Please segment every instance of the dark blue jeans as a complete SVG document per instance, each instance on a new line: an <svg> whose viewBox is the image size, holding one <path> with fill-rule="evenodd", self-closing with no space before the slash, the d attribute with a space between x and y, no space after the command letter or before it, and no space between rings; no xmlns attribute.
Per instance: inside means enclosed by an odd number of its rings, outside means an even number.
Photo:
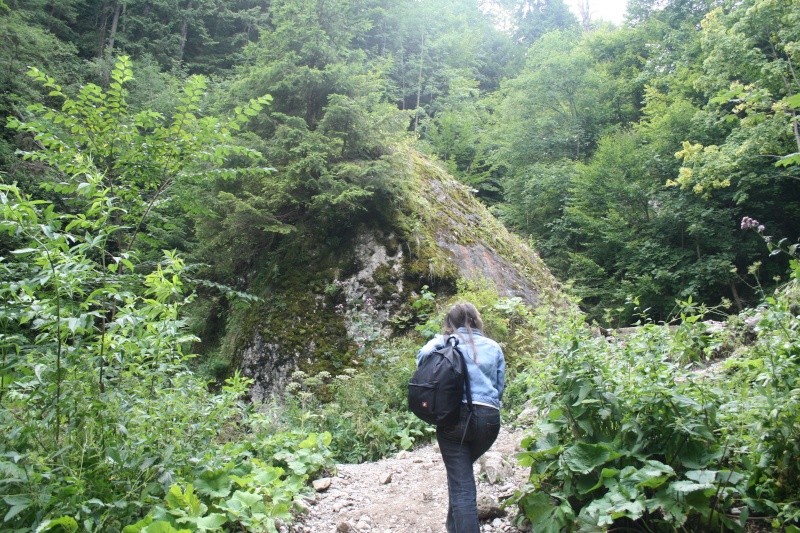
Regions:
<svg viewBox="0 0 800 533"><path fill-rule="evenodd" d="M459 422L454 426L446 428L437 427L437 439L446 469L449 495L449 503L446 526L448 533L479 533L479 524L477 512L477 498L476 487L473 471L473 463L490 448L496 439L500 428L500 410L488 406L474 405L470 415L465 403L461 410Z"/></svg>

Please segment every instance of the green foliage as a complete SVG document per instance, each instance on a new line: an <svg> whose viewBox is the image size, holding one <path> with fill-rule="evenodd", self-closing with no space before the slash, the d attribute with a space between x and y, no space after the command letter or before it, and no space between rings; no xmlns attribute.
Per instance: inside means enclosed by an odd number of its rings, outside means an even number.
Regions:
<svg viewBox="0 0 800 533"><path fill-rule="evenodd" d="M403 331L413 326L416 331L426 338L432 337L435 332L436 325L432 323L436 307L436 294L430 290L429 285L423 285L420 289L420 295L413 294L410 300L408 312L400 312L390 319L391 323L399 330Z"/></svg>
<svg viewBox="0 0 800 533"><path fill-rule="evenodd" d="M39 108L33 118L23 110L33 100L48 108L63 103L55 86L42 94L20 74L31 65L84 90L60 113L75 113L75 124L105 138L90 105L109 108L119 99L121 116L135 117L125 105L143 102L160 116L130 120L115 142L83 147L112 176L124 162L108 163L102 147L125 151L123 137L141 142L152 120L164 129L182 119L172 112L175 88L189 73L213 73L211 105L247 116L245 101L268 92L277 96L270 113L253 116L236 142L264 154L278 172L221 173L215 181L193 179L197 168L217 165L204 147L229 145L198 119L194 147L184 137L170 149L196 153L180 171L162 166L167 152L127 161L129 174L139 168L150 189L117 216L130 228L116 237L122 242L133 236L155 262L162 248L177 248L210 267L202 272L219 284L237 285L287 238L298 224L335 231L388 210L401 184L389 153L409 129L508 223L531 238L557 276L572 286L594 320L637 297L657 320L669 320L676 300L694 299L716 305L726 297L740 309L758 300L744 273L760 252L751 240L733 232L733 222L745 215L758 217L782 236L797 235L800 205L795 184L798 165L797 15L794 3L771 0L670 2L632 0L626 28L592 28L587 19L580 28L563 1L500 1L487 5L468 0L381 1L229 0L155 1L19 0L0 10L1 57L7 68L0 76L0 112L24 124L50 121ZM26 192L51 179L36 159L14 162L14 148L34 152L35 132L6 128L0 141L0 163ZM141 80L115 80L113 55L121 51L131 56ZM785 262L764 263L765 279L784 274ZM239 165L256 153L229 153L225 165ZM208 102L185 94L178 106L202 106ZM635 320L628 308L616 318L624 323ZM147 210L145 238L137 220ZM115 83L132 94L115 96ZM157 178L160 163L166 178Z"/></svg>
<svg viewBox="0 0 800 533"><path fill-rule="evenodd" d="M660 173L648 164L648 155L654 157L644 136L635 132L621 132L604 138L590 163L577 167L559 225L555 227L550 240L560 239L569 242L573 252L565 257L561 251L550 262L576 282L576 290L593 319L602 315L599 307L606 305L623 306L635 296L655 318L666 319L674 312L674 300L693 296L717 302L721 291L727 289L733 277L729 272L734 268L733 231L725 228L732 215L730 209L704 205L702 201L679 191L665 190L660 181ZM622 322L634 322L629 305Z"/></svg>
<svg viewBox="0 0 800 533"><path fill-rule="evenodd" d="M499 132L504 150L499 155L502 163L510 164L517 168L534 162L555 161L565 158L580 160L586 157L595 146L600 128L608 119L609 113L602 98L601 88L604 80L594 66L588 43L581 40L577 32L555 31L546 35L534 44L528 54L525 67L519 76L507 82L508 95L503 101L500 110Z"/></svg>
<svg viewBox="0 0 800 533"><path fill-rule="evenodd" d="M25 160L45 162L56 172L55 183L44 185L59 194L75 192L83 176L91 173L100 177L97 186L108 189L116 202L110 221L127 226L115 231L114 242L118 254L130 252L154 207L167 201L174 185L195 192L192 204L181 206L186 210L202 205L202 190L210 175L235 176L235 170L221 170L228 159L234 157L257 159L259 154L233 143L233 132L237 131L272 100L267 94L234 109L234 117L226 121L198 115L206 84L203 78L196 75L187 81L175 111L169 118L150 110L135 112L128 105L126 84L133 79L130 60L123 56L117 62L111 74L111 82L107 90L93 84L84 85L75 97L69 96L53 78L33 67L28 75L50 91L49 96L63 101L60 109L52 109L40 104L29 105L30 120L21 120L11 116L8 127L31 136L40 149L22 152ZM192 195L185 194L181 197L188 202Z"/></svg>
<svg viewBox="0 0 800 533"><path fill-rule="evenodd" d="M427 119L436 118L439 112L458 112L456 103L466 98L471 99L482 91L497 89L502 79L516 68L521 52L481 9L481 5L470 0L427 0L420 3L406 0L379 7L367 41L370 54L391 61L390 80L392 89L391 98L402 110L413 110L411 129L425 137L430 128Z"/></svg>
<svg viewBox="0 0 800 533"><path fill-rule="evenodd" d="M657 528L659 523L680 526L692 515L705 513L707 519L717 521L712 505L726 506L741 488L737 485L744 477L739 474L718 474L714 468L723 454L715 436L717 400L709 391L694 385L681 375L678 367L669 363L657 343L665 342L657 328L648 328L635 338L627 339L624 348L618 351L603 338L593 338L581 331L557 332L556 351L545 364L552 367L551 382L534 396L536 406L549 409L534 435L523 442L527 450L520 456L523 463L531 466L531 488L520 493L518 500L522 509L535 525L551 519L570 529L581 524L588 528L600 528L627 521L644 523ZM638 375L647 375L649 380L643 384Z"/></svg>
<svg viewBox="0 0 800 533"><path fill-rule="evenodd" d="M735 182L737 201L746 201L751 188L762 186L767 176L752 176L753 166L761 166L759 159L765 157L777 159L776 166L786 166L792 163L799 141L795 101L791 99L800 89L800 83L791 73L800 58L798 51L800 35L797 29L798 16L793 5L769 0L752 0L727 13L717 9L708 14L703 23L703 44L707 54L701 81L707 89L709 109L731 125L730 135L720 143L706 145L686 143L683 150L677 154L684 162L676 184L707 196L716 188L727 187ZM785 179L786 173L773 170L768 173L770 181Z"/></svg>
<svg viewBox="0 0 800 533"><path fill-rule="evenodd" d="M532 483L517 498L536 531L628 527L740 530L757 518L794 532L800 516L797 284L796 246L786 247L784 235L798 235L798 12L796 2L751 0L736 3L631 1L628 28L580 33L562 1L500 1L515 17L516 43L499 31L473 1L232 1L0 0L0 114L11 116L0 143L2 232L0 339L0 510L4 529L88 531L274 530L310 478L326 470L332 457L349 462L381 457L430 439L431 431L405 410L405 387L420 338L384 342L366 302L352 314L357 352L335 313L318 313L310 286L326 285L329 273L294 273L347 239L359 223L386 218L402 193L416 196L396 223L411 233L438 215L440 193L401 184L405 167L434 172L410 151L395 148L410 127L483 200L534 241L555 272L573 285L592 319L645 324L636 335L610 343L588 335L579 316L556 320L549 309L532 310L477 283L459 285L457 297L474 301L483 313L488 333L503 343L510 362L506 406L513 414L531 399L546 419L526 443ZM197 307L195 313L213 315L206 332L231 328L222 356L259 320L264 331L285 330L285 310L303 308L301 325L284 335L294 343L318 325L338 340L317 346L341 368L336 374L298 374L272 419L255 416L238 400L249 384L236 374L216 392L186 369L196 341L183 318L190 271L173 247L208 265L201 287L236 301L256 301L242 290L255 288L271 295L247 313L214 295ZM742 281L762 252L752 234L733 230L744 214L760 218L774 236L764 270L792 281L743 319L743 340L719 372L693 372L733 342L704 321L707 313L728 299L741 308L756 301L758 291ZM394 323L428 337L439 330L443 311L430 288L424 288ZM417 233L420 256L411 273L436 281L453 273L448 256L434 252L435 237ZM202 115L208 103L231 112L228 121ZM503 228L489 224L476 229L481 238L494 238ZM199 76L177 82L191 71L221 74L209 83ZM275 168L243 169L263 156ZM303 288L297 299L279 293L286 285ZM678 321L671 331L647 319ZM474 192L448 191L458 203ZM118 49L135 57L111 59Z"/></svg>
<svg viewBox="0 0 800 533"><path fill-rule="evenodd" d="M795 523L798 517L794 500L799 489L796 476L798 423L796 369L797 349L793 336L796 318L789 310L796 298L796 277L788 288L769 299L758 313L758 337L751 346L742 346L727 363L728 373L706 370L699 372L686 362L700 354L706 357L714 342L709 340L707 326L700 327L702 314L692 313L693 302L685 302L681 327L673 332L663 326L647 325L619 340L593 336L580 322L542 323L549 341L548 352L533 353L517 379L525 383L534 407L542 412L542 420L524 441L520 460L531 467L530 484L519 491L515 499L536 531L593 530L619 526L669 531L682 528L744 531L751 517L772 517L775 528Z"/></svg>
<svg viewBox="0 0 800 533"><path fill-rule="evenodd" d="M766 299L758 309L747 312L744 316L745 323L755 324L756 337L751 350L727 360L726 365L733 381L733 398L721 413L729 423L731 439L735 442L743 464L752 472L747 503L755 511L775 516L773 528L800 523L800 510L797 506L800 453L797 443L800 436L800 384L797 378L797 370L800 353L796 333L800 324L797 309L800 281L800 267L796 246L774 245L766 235L764 239L774 249L790 255L791 278L787 284Z"/></svg>
<svg viewBox="0 0 800 533"><path fill-rule="evenodd" d="M277 532L276 521L290 522L294 499L306 491L307 481L329 465L331 434L290 432L267 435L259 433L247 441L228 445L217 450L215 455L208 454L189 477L193 483L172 485L166 495L163 504L156 505L145 518L123 529L124 533L146 533L164 528L169 531L219 531L236 530ZM252 429L266 429L263 418L255 416L250 419Z"/></svg>
<svg viewBox="0 0 800 533"><path fill-rule="evenodd" d="M541 0L535 1L503 0L500 5L506 4L512 9L515 16L516 27L514 34L515 40L527 43L534 43L548 33L560 30L576 30L578 26L578 20L563 0Z"/></svg>
<svg viewBox="0 0 800 533"><path fill-rule="evenodd" d="M607 321L607 309L624 308L617 319L626 324L636 321L627 302L637 298L656 320L670 320L675 302L690 296L714 306L728 299L740 310L759 298L744 282L744 270L762 253L749 238L734 232L735 222L745 214L765 220L776 234L797 235L797 200L793 159L797 141L793 95L799 91L791 72L796 62L795 5L755 0L710 11L714 3L668 3L657 8L650 2L634 2L629 12L637 24L630 28L586 34L547 33L530 48L524 70L505 84L505 92L495 97L496 118L487 137L499 140L491 159L505 191L504 219L519 230L531 235L544 259L560 279L569 281L591 319ZM781 275L785 262L775 261L767 266L768 275ZM702 19L702 33L695 30Z"/></svg>
<svg viewBox="0 0 800 533"><path fill-rule="evenodd" d="M76 214L57 213L52 204L28 199L15 186L2 185L3 230L21 244L3 264L5 278L15 281L3 287L2 380L0 399L3 430L2 486L7 507L4 521L8 527L36 526L60 516L71 516L87 530L112 530L119 527L121 517L134 515L159 493L163 484L183 473L190 458L207 448L235 419L240 409L238 400L248 384L241 379L231 383L217 396L208 395L205 384L186 371L184 346L194 339L185 333L178 312L183 302L181 277L182 261L170 252L148 275L135 273L137 261L134 253L113 257L103 248L118 228L110 220L114 203L98 174L90 174L76 184L75 197L86 201L87 209ZM204 424L213 418L218 426Z"/></svg>
<svg viewBox="0 0 800 533"><path fill-rule="evenodd" d="M124 57L116 65L108 91L87 84L74 99L66 95L52 78L34 69L33 76L64 101L61 111L32 106L39 118L26 122L11 118L11 127L32 134L42 149L24 154L30 160L48 164L57 180L42 183L60 194L60 204L33 199L16 185L0 184L0 227L11 250L0 263L3 275L0 344L0 486L4 529L119 531L165 498L133 531L214 530L227 523L274 530L275 518L287 519L293 498L328 462L329 435L290 435L270 437L262 430L255 443L240 444L231 453L224 443L237 433L257 425L240 399L251 383L235 374L215 394L187 369L189 345L198 340L187 332L179 311L192 297L184 295L182 258L167 250L157 264L144 263L132 245L152 202L179 178L201 178L204 165L222 164L226 156L250 153L230 145L213 143L231 140L231 132L257 113L268 99L255 100L235 110L235 118L226 124L195 116L202 86L200 78L189 82L178 110L169 124L151 110L131 115L127 110L124 85L132 75ZM227 496L231 493L209 494L202 467L194 486L183 481L192 477L194 464L206 465L230 452L231 486L238 488L229 499L202 502L199 496Z"/></svg>
<svg viewBox="0 0 800 533"><path fill-rule="evenodd" d="M358 368L348 369L335 376L325 373L310 376L303 372L295 372L287 389L287 395L274 407L280 427L298 427L314 431L327 431L332 435L331 450L336 460L354 463L381 458L429 440L434 430L407 410L406 387L414 368L414 355L419 346L411 339L402 339L395 342L381 342L367 350L363 364Z"/></svg>
<svg viewBox="0 0 800 533"><path fill-rule="evenodd" d="M268 92L276 97L269 117L256 117L247 128L249 145L261 151L275 169L271 175L241 176L233 181L213 183L206 210L197 227L199 244L196 249L198 260L211 265L215 281L227 283L244 278L254 266L276 258L285 239L280 238L299 226L324 238L338 235L362 216L386 208L386 202L397 183L390 162L389 146L401 140L409 117L387 101L390 88L386 77L387 61L369 58L353 45L367 31L372 10L347 2L314 2L303 0L272 2L268 9L271 30L246 50L249 58L236 77L221 84L222 94L215 105L232 109L240 100ZM219 254L221 248L230 253Z"/></svg>
<svg viewBox="0 0 800 533"><path fill-rule="evenodd" d="M0 47L0 61L5 67L0 74L0 118L20 114L27 104L39 98L36 88L29 83L25 74L32 64L50 72L75 79L79 77L79 69L76 63L75 48L72 44L60 41L51 32L33 23L17 10L6 12L0 8L0 33L2 40ZM0 132L0 165L4 170L12 167L13 157L16 141L11 131L2 128Z"/></svg>

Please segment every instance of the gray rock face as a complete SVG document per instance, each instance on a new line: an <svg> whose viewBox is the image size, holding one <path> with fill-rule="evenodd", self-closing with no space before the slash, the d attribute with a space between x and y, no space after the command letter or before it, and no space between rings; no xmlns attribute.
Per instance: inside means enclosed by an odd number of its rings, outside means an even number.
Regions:
<svg viewBox="0 0 800 533"><path fill-rule="evenodd" d="M533 305L537 304L540 298L539 293L534 285L519 272L510 262L483 243L479 242L466 245L454 242L445 235L441 235L439 242L440 246L451 254L454 261L465 277L475 280L488 279L494 284L501 296L512 297L518 297L527 303Z"/></svg>
<svg viewBox="0 0 800 533"><path fill-rule="evenodd" d="M241 366L243 375L252 378L254 382L250 390L251 398L255 401L262 401L274 390L279 390L284 388L290 375L296 364L296 355L287 357L280 344L265 342L260 334L256 333L251 342L244 350L241 357L242 361Z"/></svg>
<svg viewBox="0 0 800 533"><path fill-rule="evenodd" d="M357 272L345 278L334 280L334 284L341 288L345 303L341 310L348 336L358 344L366 342L372 338L385 337L390 334L389 319L401 304L404 297L403 271L403 262L404 256L402 246L390 251L385 245L380 244L376 234L363 233L359 238L354 249L354 263L360 267ZM386 287L379 286L376 275L380 269L388 279L384 282L393 285L393 290L387 295ZM394 240L391 234L387 240Z"/></svg>

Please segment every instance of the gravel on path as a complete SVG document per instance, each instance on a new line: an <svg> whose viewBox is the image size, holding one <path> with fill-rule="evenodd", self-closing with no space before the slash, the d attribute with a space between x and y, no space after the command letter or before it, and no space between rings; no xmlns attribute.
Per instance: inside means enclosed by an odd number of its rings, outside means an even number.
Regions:
<svg viewBox="0 0 800 533"><path fill-rule="evenodd" d="M402 451L393 457L375 462L337 465L333 476L315 481L316 494L303 501L304 510L295 523L280 529L288 533L443 533L447 509L447 487L445 471L438 447L435 443L410 451ZM522 438L522 432L503 427L494 445L475 465L475 472L478 483L478 502L482 533L515 533L523 531L512 524L517 513L516 505L501 509L499 504L512 495L517 487L525 483L529 472L518 465L515 456Z"/></svg>

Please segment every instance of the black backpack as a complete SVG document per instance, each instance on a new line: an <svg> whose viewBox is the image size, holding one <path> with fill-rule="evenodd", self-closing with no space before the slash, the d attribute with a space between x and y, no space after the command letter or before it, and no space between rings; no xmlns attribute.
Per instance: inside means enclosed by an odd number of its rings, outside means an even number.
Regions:
<svg viewBox="0 0 800 533"><path fill-rule="evenodd" d="M428 423L444 427L452 426L458 423L463 394L465 388L469 409L472 410L472 399L466 361L458 345L458 337L450 336L443 347L435 350L424 358L409 381L408 388L408 399L409 409L418 417Z"/></svg>

